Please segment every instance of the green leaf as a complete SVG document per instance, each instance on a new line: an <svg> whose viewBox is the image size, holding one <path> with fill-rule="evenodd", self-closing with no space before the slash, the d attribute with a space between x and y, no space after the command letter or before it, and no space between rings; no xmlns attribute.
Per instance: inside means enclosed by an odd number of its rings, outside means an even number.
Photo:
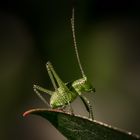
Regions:
<svg viewBox="0 0 140 140"><path fill-rule="evenodd" d="M67 113L62 112L59 110L55 110L37 109L33 109L24 113L24 116L26 116L30 114L33 114L38 115L46 119L55 127L66 137L70 140L86 140L84 139L91 140L136 140L140 139L140 137L129 132L123 131L108 125L97 121L96 120L92 121L90 119L79 116L75 116Z"/></svg>

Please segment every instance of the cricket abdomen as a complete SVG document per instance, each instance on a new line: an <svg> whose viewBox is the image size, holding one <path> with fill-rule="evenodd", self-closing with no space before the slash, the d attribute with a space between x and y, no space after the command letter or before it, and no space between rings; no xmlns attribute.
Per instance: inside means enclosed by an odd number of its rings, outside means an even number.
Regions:
<svg viewBox="0 0 140 140"><path fill-rule="evenodd" d="M60 107L65 106L69 103L70 103L79 95L75 92L73 92L69 90L68 91L64 91L61 89L59 87L57 92L56 90L52 96L51 95L50 101L50 105L52 108L56 108Z"/></svg>

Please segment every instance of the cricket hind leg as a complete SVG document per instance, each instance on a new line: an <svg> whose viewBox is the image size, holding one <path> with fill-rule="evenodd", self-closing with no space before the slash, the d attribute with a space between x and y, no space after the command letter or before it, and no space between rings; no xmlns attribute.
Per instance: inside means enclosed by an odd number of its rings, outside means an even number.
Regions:
<svg viewBox="0 0 140 140"><path fill-rule="evenodd" d="M55 89L55 91L59 92L58 91L58 87L57 89L56 83L58 85L59 89L63 90L63 92L67 92L69 90L65 83L63 82L55 71L52 64L50 63L52 62L47 62L46 67L50 78ZM60 100L64 100L62 101L68 104L69 104L69 100L68 102L69 98L66 98L66 96L62 96L61 94L62 99Z"/></svg>
<svg viewBox="0 0 140 140"><path fill-rule="evenodd" d="M58 87L56 87L61 85L58 83L63 81L59 80L60 79L58 75L56 73L51 63L48 61L46 64L46 68L48 72L48 74L52 83L53 86L56 92L58 92ZM64 112L65 112L65 108L66 106L65 105L59 108L58 109ZM65 98L62 98L64 101L65 103Z"/></svg>
<svg viewBox="0 0 140 140"><path fill-rule="evenodd" d="M41 87L37 85L34 85L33 87L34 91L37 95L46 105L50 107L50 105L46 100L41 94L40 92L51 95L53 94L53 91L48 90Z"/></svg>
<svg viewBox="0 0 140 140"><path fill-rule="evenodd" d="M46 66L48 73L49 76L53 86L56 91L57 91L57 86L53 75L50 67L51 63L49 62L47 62Z"/></svg>
<svg viewBox="0 0 140 140"><path fill-rule="evenodd" d="M89 113L89 119L90 117L93 121L94 119L92 107L89 101L85 96L81 95L80 96L80 97L86 108L86 109Z"/></svg>
<svg viewBox="0 0 140 140"><path fill-rule="evenodd" d="M46 66L51 80L53 85L54 85L54 86L57 91L57 87L55 81L56 80L57 83L59 87L63 88L67 88L64 82L63 82L55 71L52 64L50 63L52 62L47 62ZM54 78L55 78L55 79L54 79Z"/></svg>

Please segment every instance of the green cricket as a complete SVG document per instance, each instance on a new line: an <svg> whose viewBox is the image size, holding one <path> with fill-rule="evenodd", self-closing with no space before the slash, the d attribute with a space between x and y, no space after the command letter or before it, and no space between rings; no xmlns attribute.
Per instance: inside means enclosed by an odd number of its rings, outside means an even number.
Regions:
<svg viewBox="0 0 140 140"><path fill-rule="evenodd" d="M35 92L44 103L48 105L53 109L59 109L63 110L67 107L65 106L69 106L70 110L70 111L74 116L73 110L71 106L71 103L79 96L83 103L84 103L85 107L89 114L89 118L94 119L92 107L89 101L84 95L85 93L90 92L95 92L95 88L93 88L91 84L88 81L81 64L79 55L77 45L75 34L74 17L74 8L72 11L71 25L72 27L72 32L74 44L75 51L78 63L82 76L83 77L79 79L71 82L64 83L60 78L54 69L52 64L49 62L47 62L46 67L51 81L54 88L54 91L49 90L41 87L37 85L34 85L33 88ZM48 94L51 96L50 99L50 105L46 100L42 95L42 93Z"/></svg>

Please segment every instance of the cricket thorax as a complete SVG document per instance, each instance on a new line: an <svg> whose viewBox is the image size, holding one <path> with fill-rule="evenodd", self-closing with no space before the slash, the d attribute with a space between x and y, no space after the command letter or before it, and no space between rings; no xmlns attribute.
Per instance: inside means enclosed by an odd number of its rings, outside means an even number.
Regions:
<svg viewBox="0 0 140 140"><path fill-rule="evenodd" d="M83 78L77 80L72 83L72 86L79 95L80 95L85 92L92 92L93 90L93 88L91 84L87 81L87 77L83 77Z"/></svg>

